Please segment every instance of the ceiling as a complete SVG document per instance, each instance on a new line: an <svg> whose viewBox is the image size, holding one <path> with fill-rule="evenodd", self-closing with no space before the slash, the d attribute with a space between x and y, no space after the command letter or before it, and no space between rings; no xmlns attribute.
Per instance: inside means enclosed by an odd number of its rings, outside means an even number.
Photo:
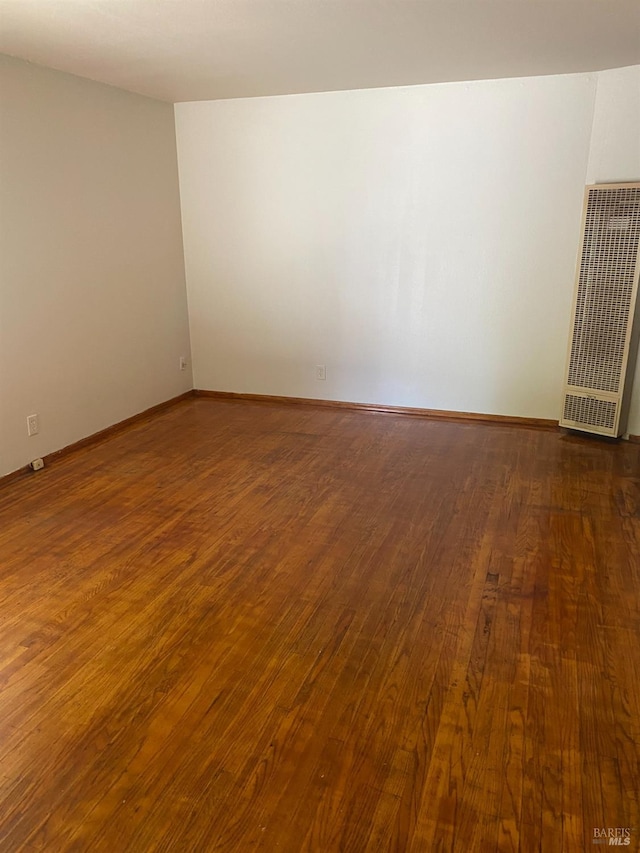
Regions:
<svg viewBox="0 0 640 853"><path fill-rule="evenodd" d="M591 71L640 64L640 1L629 0L0 0L0 52L170 102L351 89Z"/></svg>

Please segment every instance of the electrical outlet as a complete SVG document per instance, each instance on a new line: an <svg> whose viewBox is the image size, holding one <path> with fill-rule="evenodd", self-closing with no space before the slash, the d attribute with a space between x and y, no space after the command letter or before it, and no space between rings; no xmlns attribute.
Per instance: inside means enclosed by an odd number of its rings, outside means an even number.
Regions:
<svg viewBox="0 0 640 853"><path fill-rule="evenodd" d="M33 436L39 433L39 416L36 414L32 414L27 417L27 424L28 436Z"/></svg>
<svg viewBox="0 0 640 853"><path fill-rule="evenodd" d="M179 360L179 369L182 371L186 370L187 366L187 359L185 356L181 356Z"/></svg>
<svg viewBox="0 0 640 853"><path fill-rule="evenodd" d="M316 380L326 380L326 365L316 365Z"/></svg>

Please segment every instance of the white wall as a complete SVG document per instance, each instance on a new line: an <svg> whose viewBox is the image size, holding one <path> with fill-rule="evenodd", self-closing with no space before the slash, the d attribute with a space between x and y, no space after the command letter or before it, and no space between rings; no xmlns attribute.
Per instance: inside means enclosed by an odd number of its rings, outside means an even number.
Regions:
<svg viewBox="0 0 640 853"><path fill-rule="evenodd" d="M187 281L196 387L549 418L558 418L595 93L595 74L183 104L175 106ZM327 382L315 380L314 365L327 364Z"/></svg>
<svg viewBox="0 0 640 853"><path fill-rule="evenodd" d="M640 66L601 72L598 77L591 146L587 174L587 184L598 183L640 181ZM640 435L640 355L636 369L629 423L629 433Z"/></svg>
<svg viewBox="0 0 640 853"><path fill-rule="evenodd" d="M190 355L184 276L173 111L169 105L4 57L0 59L1 118L0 141L0 475L193 387L190 372L179 372L179 355ZM26 416L39 413L42 429L38 436L27 438Z"/></svg>
<svg viewBox="0 0 640 853"><path fill-rule="evenodd" d="M558 414L584 182L640 179L640 67L604 73L177 105L176 114L196 387L556 418ZM189 353L172 108L168 105L7 58L0 58L0 475L192 387L191 371L178 372L178 357ZM630 432L640 433L640 369L636 380ZM41 435L27 439L26 415L40 414ZM327 364L327 382L315 381L315 364Z"/></svg>

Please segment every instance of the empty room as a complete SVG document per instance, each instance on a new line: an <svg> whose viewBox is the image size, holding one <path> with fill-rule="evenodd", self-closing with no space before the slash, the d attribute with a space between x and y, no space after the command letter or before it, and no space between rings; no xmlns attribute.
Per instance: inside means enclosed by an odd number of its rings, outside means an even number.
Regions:
<svg viewBox="0 0 640 853"><path fill-rule="evenodd" d="M494 853L571 853L605 845L640 850L640 366L640 6L633 0L0 0L0 852L229 853Z"/></svg>

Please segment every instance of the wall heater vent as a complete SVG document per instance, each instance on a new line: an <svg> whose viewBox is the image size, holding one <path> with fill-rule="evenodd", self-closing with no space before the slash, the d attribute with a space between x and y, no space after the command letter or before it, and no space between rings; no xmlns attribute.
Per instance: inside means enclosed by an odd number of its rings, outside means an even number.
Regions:
<svg viewBox="0 0 640 853"><path fill-rule="evenodd" d="M564 420L588 425L594 428L613 429L615 425L616 403L608 400L600 400L593 397L582 397L572 394L565 394Z"/></svg>
<svg viewBox="0 0 640 853"><path fill-rule="evenodd" d="M626 421L640 330L640 322L634 322L640 269L640 183L590 186L586 188L583 216L583 234L577 269L573 320L569 343L562 426L610 436L620 436L626 429Z"/></svg>

